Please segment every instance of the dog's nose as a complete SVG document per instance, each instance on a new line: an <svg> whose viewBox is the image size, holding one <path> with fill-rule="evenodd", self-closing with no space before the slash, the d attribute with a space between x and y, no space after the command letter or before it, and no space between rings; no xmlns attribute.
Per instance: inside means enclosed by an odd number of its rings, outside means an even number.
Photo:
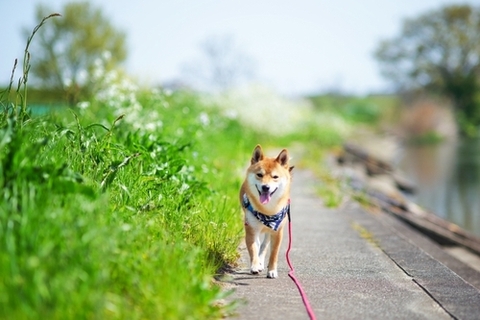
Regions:
<svg viewBox="0 0 480 320"><path fill-rule="evenodd" d="M262 191L264 192L268 192L270 188L269 185L262 185Z"/></svg>

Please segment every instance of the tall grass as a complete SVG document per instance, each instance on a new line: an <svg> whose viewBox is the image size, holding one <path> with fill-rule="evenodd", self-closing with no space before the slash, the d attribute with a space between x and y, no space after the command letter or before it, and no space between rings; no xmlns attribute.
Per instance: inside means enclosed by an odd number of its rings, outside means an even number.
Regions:
<svg viewBox="0 0 480 320"><path fill-rule="evenodd" d="M238 206L237 193L245 158L254 144L262 141L253 131L244 129L236 120L223 117L218 109L205 106L196 94L182 92L142 91L121 82L122 90L109 97L99 89L97 96L75 108L40 117L32 117L28 112L26 89L16 91L22 101L9 101L10 91L2 96L1 104L3 108L0 129L0 319L76 319L80 318L149 319L211 319L223 317L231 306L218 303L226 293L212 282L213 275L224 263L234 263L237 257L237 247L242 235L242 220ZM27 87L28 74L24 74L19 81Z"/></svg>
<svg viewBox="0 0 480 320"><path fill-rule="evenodd" d="M15 96L15 103L9 103L10 96L14 82L14 76L18 61L17 59L15 60L8 87L0 94L0 102L5 111L4 117L6 117L9 112L13 112L16 120L19 120L27 115L27 100L28 86L27 86L30 67L30 58L31 56L29 51L30 45L36 33L47 21L49 19L60 16L57 12L42 19L40 23L34 28L27 40L23 58L23 63L22 65L23 69L22 76L18 79L18 83Z"/></svg>
<svg viewBox="0 0 480 320"><path fill-rule="evenodd" d="M238 212L236 194L239 178L217 173L226 168L222 165L226 155L213 159L211 147L188 133L188 139L179 131L153 133L132 129L121 115L108 126L89 122L74 114L68 114L31 120L16 132L8 122L2 127L3 144L1 161L3 196L0 207L1 235L0 266L4 316L19 318L60 318L110 315L115 318L213 318L222 316L222 311L214 302L222 297L222 292L209 281L221 264L234 262L241 233L241 218ZM182 126L176 128L189 128L198 135L202 135L195 117L185 117L183 99L178 99L169 115L173 120L180 109ZM239 128L227 123L221 135L234 139L240 136L234 132ZM235 157L227 161L234 166L240 166ZM219 139L216 143L229 144L236 141ZM191 111L201 106L189 104ZM202 134L213 137L213 132Z"/></svg>

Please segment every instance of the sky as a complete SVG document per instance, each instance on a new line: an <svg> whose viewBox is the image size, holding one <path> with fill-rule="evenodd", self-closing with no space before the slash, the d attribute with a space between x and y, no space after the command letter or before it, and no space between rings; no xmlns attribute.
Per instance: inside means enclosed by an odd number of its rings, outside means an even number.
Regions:
<svg viewBox="0 0 480 320"><path fill-rule="evenodd" d="M415 17L447 4L461 4L480 5L480 0L463 1L423 0L297 0L293 1L279 0L216 0L146 0L142 1L122 0L90 0L94 5L100 7L113 24L127 33L128 58L123 68L142 83L155 85L180 80L184 75L185 65L198 61L202 55L200 44L209 38L229 36L233 39L241 52L253 60L255 80L264 84L281 94L295 96L323 92L332 90L361 95L382 92L390 88L388 81L382 77L374 57L374 52L382 39L390 39L400 34L403 19ZM21 59L26 42L21 30L26 27L30 30L38 23L34 18L35 6L44 2L59 14L67 0L0 0L0 15L4 31L0 33L0 85L8 83L15 57Z"/></svg>

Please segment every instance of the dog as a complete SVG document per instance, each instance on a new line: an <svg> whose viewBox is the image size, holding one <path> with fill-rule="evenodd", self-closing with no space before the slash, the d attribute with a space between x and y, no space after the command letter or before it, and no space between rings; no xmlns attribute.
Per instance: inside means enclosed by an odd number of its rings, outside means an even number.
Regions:
<svg viewBox="0 0 480 320"><path fill-rule="evenodd" d="M267 278L278 278L277 265L279 251L283 235L283 231L290 208L290 189L292 176L290 171L294 168L289 166L289 155L287 150L283 149L276 158L266 157L260 145L256 145L249 166L246 172L246 177L240 189L240 201L244 214L245 240L251 263L250 272L257 275L264 270L266 254L271 243L270 254L268 264Z"/></svg>

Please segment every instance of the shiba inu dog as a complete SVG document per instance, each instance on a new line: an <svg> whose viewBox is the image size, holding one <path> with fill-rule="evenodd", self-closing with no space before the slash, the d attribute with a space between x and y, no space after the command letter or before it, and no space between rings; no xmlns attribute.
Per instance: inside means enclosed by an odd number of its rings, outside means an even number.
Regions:
<svg viewBox="0 0 480 320"><path fill-rule="evenodd" d="M256 274L263 271L266 254L271 243L270 257L269 255L267 278L278 278L277 265L278 255L283 235L283 230L290 207L290 196L291 174L293 167L289 167L289 157L287 149L283 149L276 158L265 157L260 145L257 145L253 152L250 165L247 170L245 179L240 190L240 200L244 214L244 220L246 236L245 240L251 263L250 272Z"/></svg>

